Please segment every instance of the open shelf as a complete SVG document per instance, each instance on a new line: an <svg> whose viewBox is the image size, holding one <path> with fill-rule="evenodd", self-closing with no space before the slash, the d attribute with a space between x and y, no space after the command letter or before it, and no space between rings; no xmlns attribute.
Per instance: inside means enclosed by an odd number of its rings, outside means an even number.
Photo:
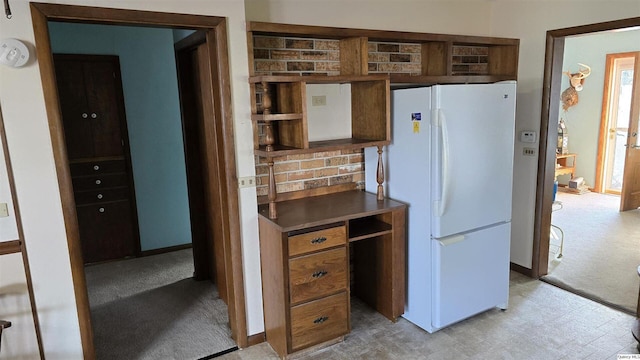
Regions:
<svg viewBox="0 0 640 360"><path fill-rule="evenodd" d="M391 225L378 219L374 216L369 216L367 217L359 218L349 221L349 242L357 241L391 233L393 229Z"/></svg>

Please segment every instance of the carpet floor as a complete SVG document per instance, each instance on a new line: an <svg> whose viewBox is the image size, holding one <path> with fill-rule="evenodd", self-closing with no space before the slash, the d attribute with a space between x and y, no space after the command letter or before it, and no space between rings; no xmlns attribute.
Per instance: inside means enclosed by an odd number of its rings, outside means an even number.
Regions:
<svg viewBox="0 0 640 360"><path fill-rule="evenodd" d="M231 336L226 305L219 297L216 287L210 281L193 281L193 261L191 249L169 253L88 266L85 270L90 304L96 354L99 360L122 359L199 359L236 346Z"/></svg>
<svg viewBox="0 0 640 360"><path fill-rule="evenodd" d="M561 228L564 233L564 246L561 258L557 258L559 241L552 239L550 249L549 273L543 280L591 299L635 315L640 281L636 270L640 263L640 209L623 212L618 212L620 199L618 196L590 193L580 195L558 192L556 200L562 201L562 208L552 212L552 224Z"/></svg>

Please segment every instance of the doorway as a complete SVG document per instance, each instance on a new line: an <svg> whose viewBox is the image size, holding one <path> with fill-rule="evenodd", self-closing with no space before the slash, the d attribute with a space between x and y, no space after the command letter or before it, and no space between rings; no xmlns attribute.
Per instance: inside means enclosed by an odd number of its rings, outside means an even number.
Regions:
<svg viewBox="0 0 640 360"><path fill-rule="evenodd" d="M547 31L544 79L539 151L538 172L536 195L532 263L531 276L538 278L548 273L548 266L550 238L551 218L556 160L557 129L560 102L556 99L560 99L561 89L562 70L565 38L571 36L588 34L606 31L632 28L640 26L640 18L626 19L563 29ZM638 114L638 106L632 110L632 118Z"/></svg>
<svg viewBox="0 0 640 360"><path fill-rule="evenodd" d="M208 119L210 127L223 136L216 136L217 162L211 165L216 171L219 179L218 188L220 199L217 210L222 220L220 224L222 237L225 286L228 302L228 313L232 336L240 348L248 345L241 259L237 183L236 185L235 152L231 112L229 68L226 38L226 19L220 17L189 15L50 4L31 3L31 10L46 104L62 203L72 271L84 357L88 359L95 358L86 282L80 248L79 232L62 124L62 120L55 78L47 21L64 21L86 23L105 23L123 25L166 27L201 30L206 34L205 40L210 51L205 63L210 72L211 76L202 80L210 92L214 106Z"/></svg>

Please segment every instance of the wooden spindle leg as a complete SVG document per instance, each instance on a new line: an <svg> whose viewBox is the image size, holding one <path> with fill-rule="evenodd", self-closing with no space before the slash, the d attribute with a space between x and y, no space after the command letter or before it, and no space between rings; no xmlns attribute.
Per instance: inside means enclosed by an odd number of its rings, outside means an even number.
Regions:
<svg viewBox="0 0 640 360"><path fill-rule="evenodd" d="M269 83L267 82L262 82L262 88L263 92L262 99L263 114L267 115L272 113L271 112L272 103L269 88Z"/></svg>
<svg viewBox="0 0 640 360"><path fill-rule="evenodd" d="M267 151L272 151L274 150L273 145L275 143L275 139L273 129L273 125L271 121L265 121L264 124L264 136L263 140Z"/></svg>
<svg viewBox="0 0 640 360"><path fill-rule="evenodd" d="M274 132L273 129L273 125L271 121L265 120L264 125L264 142L266 146L266 151L273 151L273 145L275 142ZM270 94L269 89L269 84L266 82L262 82L263 93L262 98L263 115L267 115L271 114L272 103Z"/></svg>
<svg viewBox="0 0 640 360"><path fill-rule="evenodd" d="M383 151L382 150L382 146L378 146L378 158L376 180L378 184L377 189L377 200L380 201L384 200L384 194L383 185L382 185L384 181L384 172L382 156Z"/></svg>
<svg viewBox="0 0 640 360"><path fill-rule="evenodd" d="M273 219L277 218L276 203L277 194L275 178L274 171L274 163L273 158L269 157L267 160L269 180L268 192L269 208L269 218Z"/></svg>

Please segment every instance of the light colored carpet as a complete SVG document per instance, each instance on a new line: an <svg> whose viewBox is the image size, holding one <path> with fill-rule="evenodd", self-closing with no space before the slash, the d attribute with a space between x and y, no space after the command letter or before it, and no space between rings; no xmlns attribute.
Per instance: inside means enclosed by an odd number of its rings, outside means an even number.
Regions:
<svg viewBox="0 0 640 360"><path fill-rule="evenodd" d="M231 338L226 304L220 299L216 288L210 281L193 281L193 262L191 249L174 252L89 266L85 268L87 280L96 353L99 360L118 359L198 359L237 346Z"/></svg>
<svg viewBox="0 0 640 360"><path fill-rule="evenodd" d="M618 196L590 193L580 195L558 192L556 200L562 201L563 208L552 213L552 224L559 226L564 232L564 244L563 255L559 260L554 256L558 251L559 242L552 239L550 249L549 274L543 280L594 300L614 307L634 315L636 311L640 281L636 270L640 263L640 210L618 212L620 200Z"/></svg>

